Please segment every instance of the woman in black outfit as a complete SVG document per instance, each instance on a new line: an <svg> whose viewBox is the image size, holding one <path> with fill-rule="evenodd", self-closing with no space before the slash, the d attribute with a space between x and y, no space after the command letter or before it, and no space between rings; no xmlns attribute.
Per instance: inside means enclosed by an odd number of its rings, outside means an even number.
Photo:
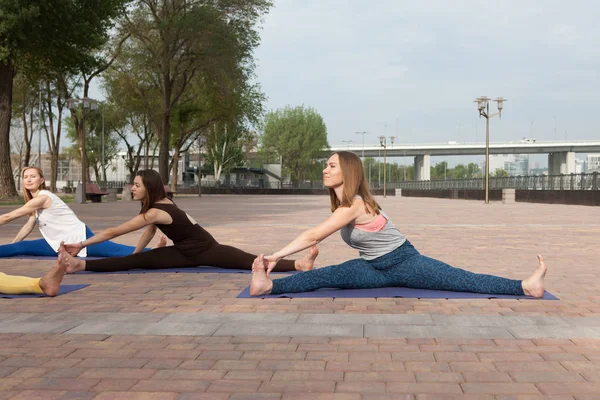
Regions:
<svg viewBox="0 0 600 400"><path fill-rule="evenodd" d="M250 269L256 256L233 247L220 244L190 216L167 198L160 175L155 170L141 170L136 175L132 191L134 199L143 202L139 215L122 225L104 230L82 242L66 244L59 249L62 263L66 264L67 273L75 273L83 270L99 272L110 272L134 269L157 269L191 267L202 265L224 268ZM137 246L144 248L154 236L158 227L175 245L155 249L126 256L84 261L70 256L80 252L82 248L143 228L147 227ZM276 271L311 270L319 250L314 246L303 259L295 260L282 260L277 266Z"/></svg>

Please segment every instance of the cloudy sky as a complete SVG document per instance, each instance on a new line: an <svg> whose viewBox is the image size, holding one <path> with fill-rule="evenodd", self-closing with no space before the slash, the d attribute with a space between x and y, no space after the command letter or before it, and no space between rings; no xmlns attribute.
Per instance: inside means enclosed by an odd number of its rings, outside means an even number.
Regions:
<svg viewBox="0 0 600 400"><path fill-rule="evenodd" d="M422 143L454 141L466 142L483 141L485 137L485 119L479 119L474 99L482 95L507 98L502 118L491 120L491 141L507 141L530 137L540 140L573 140L600 139L596 113L600 111L600 29L596 19L600 13L600 3L592 0L505 0L501 1L471 0L275 0L275 6L265 18L261 32L261 45L257 51L257 79L268 98L267 109L271 110L290 105L312 106L323 116L327 126L330 145L343 145L342 140L353 140L353 144L362 145L362 137L353 132L366 131L365 142L375 144L379 135L397 136L400 143Z"/></svg>

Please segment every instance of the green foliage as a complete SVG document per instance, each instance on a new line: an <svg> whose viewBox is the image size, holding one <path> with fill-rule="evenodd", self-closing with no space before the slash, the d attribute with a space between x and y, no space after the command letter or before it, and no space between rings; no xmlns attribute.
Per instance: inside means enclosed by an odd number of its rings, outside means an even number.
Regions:
<svg viewBox="0 0 600 400"><path fill-rule="evenodd" d="M496 177L508 177L509 175L507 171L501 168L497 168L494 172L490 174L491 176Z"/></svg>
<svg viewBox="0 0 600 400"><path fill-rule="evenodd" d="M254 78L254 68L253 55L260 39L256 25L272 4L265 0L231 0L211 2L185 2L178 0L136 1L137 6L122 28L132 35L124 50L127 55L122 72L132 71L140 85L134 87L137 97L149 99L151 103L160 106L154 121L159 138L159 170L163 179L167 178L169 151L178 152L189 145L199 134L207 132L217 122L230 126L241 127L243 120L254 122L259 120L262 115L262 104L257 112L253 111L253 100L264 101L264 95L254 96L258 87L250 84ZM170 119L188 108L195 110L183 119L186 124L180 125L181 120Z"/></svg>
<svg viewBox="0 0 600 400"><path fill-rule="evenodd" d="M446 161L441 161L431 168L431 179L435 180L452 179L468 179L477 178L481 177L481 171L479 167L476 163L469 163L468 165L460 164L457 165L453 168L448 168L448 165Z"/></svg>
<svg viewBox="0 0 600 400"><path fill-rule="evenodd" d="M309 169L314 159L318 158L321 153L329 148L325 123L316 110L302 106L293 107L287 107L268 113L265 118L264 127L264 132L261 138L262 146L266 152L275 152L282 157L282 166L289 175L292 183L296 185L300 180L305 170Z"/></svg>
<svg viewBox="0 0 600 400"><path fill-rule="evenodd" d="M122 12L127 0L0 0L0 62L10 61L19 69L26 70L29 77L49 69L65 71L82 68L90 68L96 61L92 52L103 45L108 39L108 31L113 25L114 19Z"/></svg>
<svg viewBox="0 0 600 400"><path fill-rule="evenodd" d="M232 124L214 124L212 129L210 129L206 135L205 151L206 153L205 163L213 166L214 175L216 180L219 180L221 173L230 171L234 167L241 164L246 158L246 154L255 148L257 140L255 134L240 127Z"/></svg>
<svg viewBox="0 0 600 400"><path fill-rule="evenodd" d="M371 187L379 187L383 185L384 167L384 163L379 161L372 157L366 157L363 161L363 166L367 180L370 184ZM385 166L387 170L386 176L387 182L395 182L410 181L414 179L414 165L399 165L401 164L387 162Z"/></svg>

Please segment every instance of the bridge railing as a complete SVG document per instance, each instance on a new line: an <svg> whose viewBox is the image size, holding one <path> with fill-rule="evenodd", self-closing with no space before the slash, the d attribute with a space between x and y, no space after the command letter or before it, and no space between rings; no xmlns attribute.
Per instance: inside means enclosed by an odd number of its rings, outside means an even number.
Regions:
<svg viewBox="0 0 600 400"><path fill-rule="evenodd" d="M503 189L507 188L529 190L600 190L600 175L596 172L588 174L550 175L520 176L500 177L489 177L489 185L490 189ZM474 178L472 179L453 179L421 181L414 181L392 182L388 184L388 188L414 189L425 190L460 189L485 189L485 178Z"/></svg>

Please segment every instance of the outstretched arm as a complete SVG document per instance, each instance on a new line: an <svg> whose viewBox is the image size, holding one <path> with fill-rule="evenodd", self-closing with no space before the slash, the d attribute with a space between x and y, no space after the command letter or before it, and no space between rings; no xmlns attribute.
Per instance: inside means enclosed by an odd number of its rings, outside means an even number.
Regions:
<svg viewBox="0 0 600 400"><path fill-rule="evenodd" d="M133 253L137 253L142 252L154 236L158 228L154 225L149 225L145 230L138 243Z"/></svg>
<svg viewBox="0 0 600 400"><path fill-rule="evenodd" d="M145 214L140 214L128 221L116 227L106 229L91 237L79 243L72 243L64 245L67 252L71 254L77 254L85 247L106 241L130 232L133 232L146 226L154 224L157 220L159 211L155 209L151 209Z"/></svg>
<svg viewBox="0 0 600 400"><path fill-rule="evenodd" d="M363 202L355 201L351 207L340 207L326 220L317 226L307 230L301 234L295 239L283 248L270 256L264 257L269 261L275 261L308 248L317 244L352 221L357 218L364 209Z"/></svg>
<svg viewBox="0 0 600 400"><path fill-rule="evenodd" d="M3 225L16 219L26 215L32 214L36 211L45 208L46 201L51 201L49 197L45 195L40 195L30 200L23 206L6 214L0 215L0 225Z"/></svg>
<svg viewBox="0 0 600 400"><path fill-rule="evenodd" d="M16 236L12 243L16 243L21 241L23 240L31 233L35 226L36 222L36 217L33 215L31 215L28 220L27 222L21 229Z"/></svg>

